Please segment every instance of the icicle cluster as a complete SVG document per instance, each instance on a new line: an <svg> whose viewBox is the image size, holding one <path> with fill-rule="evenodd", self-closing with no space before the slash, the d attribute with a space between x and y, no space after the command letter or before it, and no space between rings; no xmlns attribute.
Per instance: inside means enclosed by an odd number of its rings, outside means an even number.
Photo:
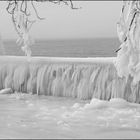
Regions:
<svg viewBox="0 0 140 140"><path fill-rule="evenodd" d="M0 94L15 92L20 93L30 93L39 95L54 96L68 97L72 97L84 100L89 100L93 98L97 98L103 100L109 100L113 98L121 98L126 100L130 102L140 103L140 81L135 85L132 84L132 78L129 77L127 82L124 78L119 78L113 63L115 58L75 58L65 58L35 57L31 57L30 63L27 62L25 57L7 56L0 56Z"/></svg>
<svg viewBox="0 0 140 140"><path fill-rule="evenodd" d="M129 75L133 77L133 84L136 84L140 79L140 1L134 0L132 1L123 1L123 6L120 18L120 20L117 24L117 30L119 38L119 39L121 43L120 49L118 51L116 62L115 64L117 69L118 75L121 77L126 77L126 79L127 79Z"/></svg>

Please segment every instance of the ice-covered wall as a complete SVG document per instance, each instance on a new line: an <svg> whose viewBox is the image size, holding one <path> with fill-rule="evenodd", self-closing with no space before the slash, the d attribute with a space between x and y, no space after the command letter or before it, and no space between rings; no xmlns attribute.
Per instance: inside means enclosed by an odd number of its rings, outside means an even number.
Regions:
<svg viewBox="0 0 140 140"><path fill-rule="evenodd" d="M115 58L57 58L33 57L27 62L27 57L5 56L0 56L0 89L8 88L12 88L13 92L18 92L31 93L40 95L63 96L73 97L81 99L90 99L94 97L101 99L108 100L111 98L118 97L123 98L131 102L140 102L139 92L140 88L140 84L134 85L132 84L132 80L131 76L127 81L124 79L118 77L117 74L116 69L113 62L114 62Z"/></svg>

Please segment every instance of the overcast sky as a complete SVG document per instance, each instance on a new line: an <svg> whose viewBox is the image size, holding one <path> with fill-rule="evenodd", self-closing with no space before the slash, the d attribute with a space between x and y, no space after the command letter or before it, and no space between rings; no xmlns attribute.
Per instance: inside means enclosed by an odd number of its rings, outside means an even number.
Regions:
<svg viewBox="0 0 140 140"><path fill-rule="evenodd" d="M43 21L39 21L33 25L31 32L31 34L34 38L39 39L62 39L81 38L85 38L106 37L117 37L116 28L116 22L118 21L120 14L122 3L121 1L74 1L73 4L77 7L82 7L82 9L77 10L73 10L69 7L62 4L61 5L57 5L46 3L38 4L37 7L40 16L47 18ZM9 15L6 10L7 2L1 1L0 4L0 13L1 11L0 18L0 32L3 38L6 39L12 39L17 37L16 33L13 26Z"/></svg>

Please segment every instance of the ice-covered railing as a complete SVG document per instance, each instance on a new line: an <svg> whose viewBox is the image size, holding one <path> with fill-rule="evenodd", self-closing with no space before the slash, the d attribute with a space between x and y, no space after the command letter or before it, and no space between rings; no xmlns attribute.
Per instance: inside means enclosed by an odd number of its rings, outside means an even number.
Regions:
<svg viewBox="0 0 140 140"><path fill-rule="evenodd" d="M131 77L127 78L130 80L126 81L124 77L123 79L118 77L116 69L114 65L115 58L101 58L103 57L97 58L65 58L37 57L33 57L28 62L26 57L7 56L5 57L0 57L0 89L11 88L13 92L21 92L42 95L54 96L71 97L87 100L93 98L93 97L104 100L108 100L112 98L123 98L131 102L135 102L139 103L140 101L139 92L140 88L140 84L133 86Z"/></svg>

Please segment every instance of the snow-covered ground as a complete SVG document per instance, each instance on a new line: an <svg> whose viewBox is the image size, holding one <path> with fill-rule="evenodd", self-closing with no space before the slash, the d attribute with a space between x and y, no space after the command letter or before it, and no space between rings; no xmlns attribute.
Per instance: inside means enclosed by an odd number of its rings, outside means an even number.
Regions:
<svg viewBox="0 0 140 140"><path fill-rule="evenodd" d="M140 104L135 104L129 103L122 99L117 98L112 99L109 101L103 101L95 99L84 101L76 99L63 97L41 96L27 94L15 93L16 94L4 95L0 95L0 138L140 138Z"/></svg>

